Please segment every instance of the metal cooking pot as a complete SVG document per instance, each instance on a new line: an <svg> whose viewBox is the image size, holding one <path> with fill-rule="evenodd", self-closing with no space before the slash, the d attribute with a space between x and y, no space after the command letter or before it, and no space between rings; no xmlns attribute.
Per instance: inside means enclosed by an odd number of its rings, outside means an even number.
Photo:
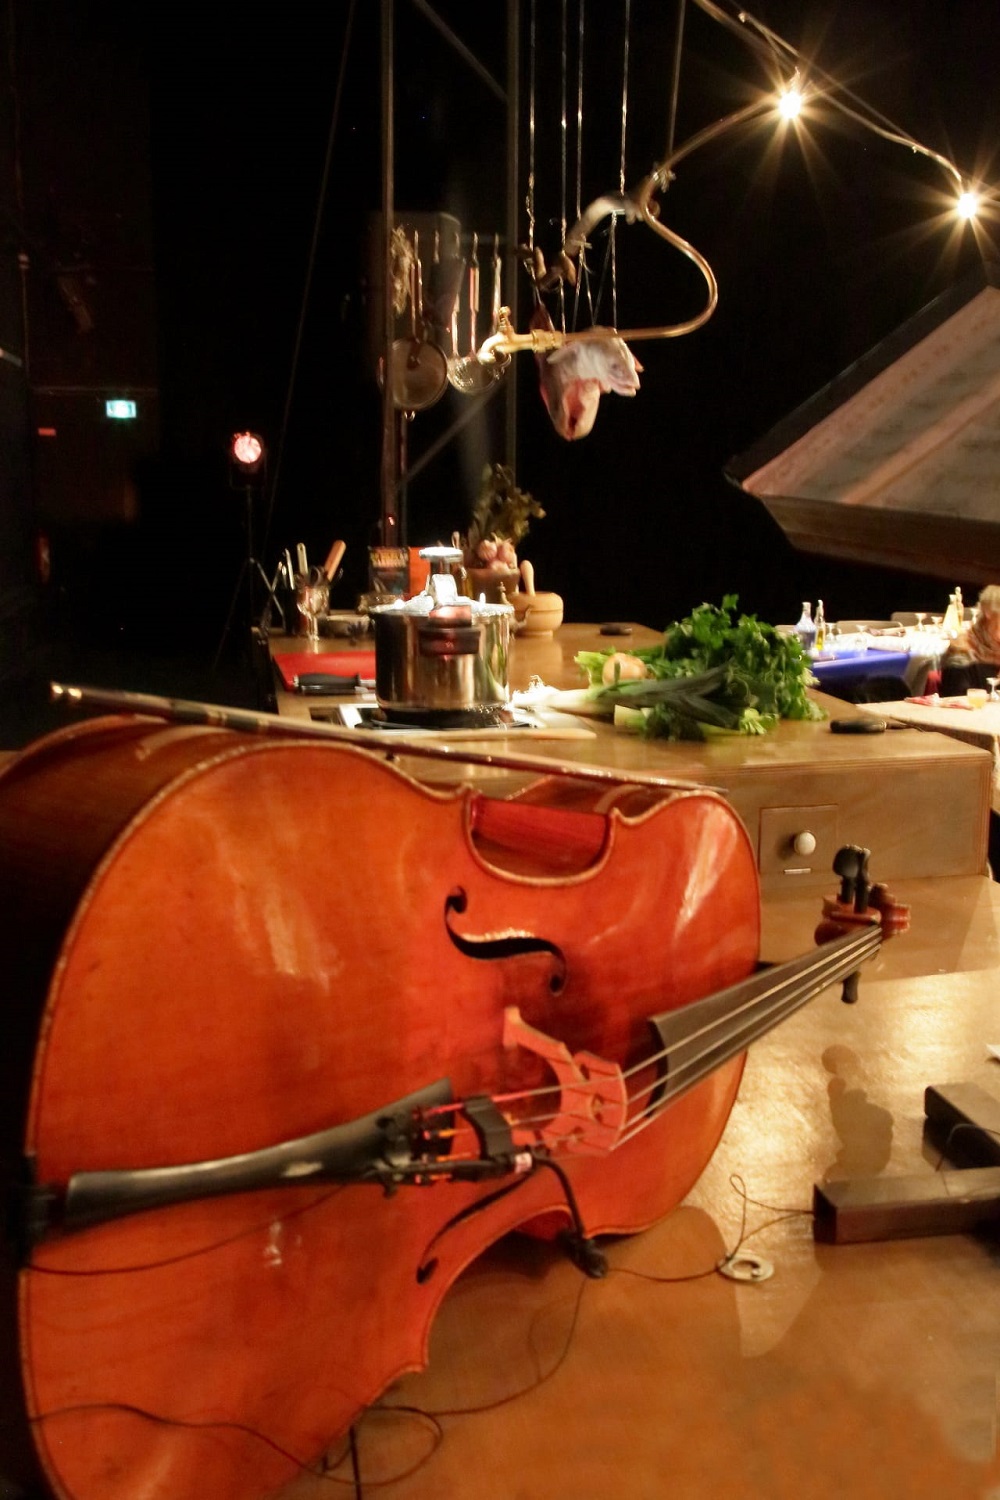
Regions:
<svg viewBox="0 0 1000 1500"><path fill-rule="evenodd" d="M513 609L507 605L491 605L459 597L453 576L432 574L426 591L412 599L372 609L375 642L377 702L387 717L417 721L442 715L473 720L495 713L509 700L508 671Z"/></svg>

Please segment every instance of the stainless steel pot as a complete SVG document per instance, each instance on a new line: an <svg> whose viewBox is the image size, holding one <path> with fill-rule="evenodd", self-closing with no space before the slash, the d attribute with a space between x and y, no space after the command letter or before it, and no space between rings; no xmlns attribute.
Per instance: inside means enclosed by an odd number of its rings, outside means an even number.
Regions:
<svg viewBox="0 0 1000 1500"><path fill-rule="evenodd" d="M409 601L372 609L375 642L377 703L388 717L431 722L439 715L474 721L495 713L509 701L508 672L513 610L509 605L491 605L458 597L451 575L432 575L426 592Z"/></svg>

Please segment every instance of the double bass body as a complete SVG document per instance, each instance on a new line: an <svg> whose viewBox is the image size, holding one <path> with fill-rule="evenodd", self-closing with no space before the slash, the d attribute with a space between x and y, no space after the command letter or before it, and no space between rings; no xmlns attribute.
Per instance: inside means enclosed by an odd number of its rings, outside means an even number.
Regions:
<svg viewBox="0 0 1000 1500"><path fill-rule="evenodd" d="M539 851L520 855L476 834L476 792L424 787L360 749L307 741L285 743L125 718L80 724L30 749L0 777L7 1081L3 1120L4 1178L64 1187L74 1173L183 1164L250 1152L357 1118L446 1076L454 1099L535 1089L552 1079L536 1055L501 1041L510 1006L547 1037L629 1066L649 1053L648 1018L743 979L757 962L760 913L753 854L739 819L711 792L666 797L633 816L602 814L600 844L586 857L557 855L559 814L550 812ZM17 1479L37 1463L49 1492L75 1500L252 1499L276 1493L399 1374L422 1365L435 1308L462 1268L508 1230L566 1224L566 1200L555 1173L537 1171L499 1195L495 1183L445 1182L384 1195L370 1184L302 1184L187 1202L79 1232L43 1234L6 1270L4 1317L17 1317L17 1366L6 1381L28 1459L10 1442L6 1474ZM565 1164L588 1234L635 1231L658 1219L684 1196L716 1146L735 1096L742 1062L728 1061L608 1160L575 1154Z"/></svg>

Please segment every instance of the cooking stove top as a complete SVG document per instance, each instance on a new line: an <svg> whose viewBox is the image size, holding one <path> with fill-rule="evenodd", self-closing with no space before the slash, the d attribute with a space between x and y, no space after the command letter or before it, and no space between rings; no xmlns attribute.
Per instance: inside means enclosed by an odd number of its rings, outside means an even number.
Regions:
<svg viewBox="0 0 1000 1500"><path fill-rule="evenodd" d="M480 733L497 735L498 730L538 729L544 727L542 720L524 708L498 705L495 709L443 711L407 720L387 717L375 701L358 703L346 702L310 707L310 715L313 720L351 728L369 729L378 734L411 733L418 730L443 733Z"/></svg>

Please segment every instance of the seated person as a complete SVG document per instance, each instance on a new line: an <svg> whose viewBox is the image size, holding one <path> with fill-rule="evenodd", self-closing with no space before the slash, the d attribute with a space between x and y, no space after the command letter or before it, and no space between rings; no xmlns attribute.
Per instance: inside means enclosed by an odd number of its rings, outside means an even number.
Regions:
<svg viewBox="0 0 1000 1500"><path fill-rule="evenodd" d="M963 694L971 687L987 686L987 679L1000 673L1000 585L988 585L981 591L973 620L965 625L948 647L941 663L941 692L947 696Z"/></svg>

